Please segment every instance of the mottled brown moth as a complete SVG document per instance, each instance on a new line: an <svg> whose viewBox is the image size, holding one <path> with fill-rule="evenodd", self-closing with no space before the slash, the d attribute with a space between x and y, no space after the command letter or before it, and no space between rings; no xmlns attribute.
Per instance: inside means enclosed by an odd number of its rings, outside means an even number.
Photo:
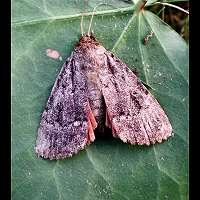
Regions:
<svg viewBox="0 0 200 200"><path fill-rule="evenodd" d="M83 149L89 144L95 140L94 129L99 129L105 126L110 128L114 137L120 138L124 142L130 143L134 145L148 145L165 140L172 135L172 128L167 116L157 101L146 88L134 73L116 56L111 52L105 49L97 40L93 34L89 32L82 35L70 57L65 61L61 70L56 80L42 116L38 132L35 149L38 156L51 159L61 159L69 157Z"/></svg>

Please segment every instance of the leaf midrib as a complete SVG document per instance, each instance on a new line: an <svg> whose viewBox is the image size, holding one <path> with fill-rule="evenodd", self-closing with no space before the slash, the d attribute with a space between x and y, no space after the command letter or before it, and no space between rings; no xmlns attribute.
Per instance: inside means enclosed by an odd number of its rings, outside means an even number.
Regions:
<svg viewBox="0 0 200 200"><path fill-rule="evenodd" d="M79 14L66 15L48 16L45 18L40 19L26 20L27 21L19 20L15 20L17 21L12 20L12 27L23 26L35 24L42 23L50 21L60 20L73 19L77 19L81 17L82 17L83 13L77 13ZM132 6L128 6L128 7L113 9L98 11L95 12L95 16L102 15L106 15L117 14L126 13L132 11L132 12L134 11L134 7ZM92 12L88 12L83 14L85 15L83 16L90 16L94 13Z"/></svg>

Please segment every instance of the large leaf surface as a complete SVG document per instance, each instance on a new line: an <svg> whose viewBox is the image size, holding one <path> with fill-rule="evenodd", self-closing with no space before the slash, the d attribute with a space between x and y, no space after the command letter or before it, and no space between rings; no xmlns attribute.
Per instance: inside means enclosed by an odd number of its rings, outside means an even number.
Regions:
<svg viewBox="0 0 200 200"><path fill-rule="evenodd" d="M116 8L102 7L94 18L93 29L102 45L113 52L132 68L137 70L141 79L152 88L151 91L158 100L168 115L173 127L174 136L161 144L157 144L147 147L126 144L115 138L105 138L97 140L85 149L71 158L58 161L51 161L37 158L34 151L34 147L41 114L44 108L52 87L63 63L46 57L44 50L50 47L59 51L65 59L69 56L80 36L80 14L83 10L83 1L65 0L52 1L22 0L14 0L13 4L12 53L12 200L35 199L50 200L61 199L68 200L89 199L93 200L98 199L135 199L139 200L152 199L187 199L188 173L188 47L179 35L152 13L144 11L137 16L133 16L132 4L122 1L106 1ZM152 30L155 34L149 41L147 45L143 45L142 40ZM87 9L90 13L94 7L102 1L90 0ZM88 25L90 17L86 16L84 20L85 30ZM119 11L125 8L125 12Z"/></svg>

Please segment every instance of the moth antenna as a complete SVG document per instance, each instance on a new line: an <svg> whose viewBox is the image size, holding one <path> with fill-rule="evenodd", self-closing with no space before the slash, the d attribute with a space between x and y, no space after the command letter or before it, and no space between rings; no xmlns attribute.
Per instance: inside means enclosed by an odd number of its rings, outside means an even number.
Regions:
<svg viewBox="0 0 200 200"><path fill-rule="evenodd" d="M81 31L81 32L82 37L84 33L83 28L83 13L81 17L80 27Z"/></svg>
<svg viewBox="0 0 200 200"><path fill-rule="evenodd" d="M98 5L95 7L94 6L93 12L91 17L89 26L88 31L88 35L90 35L90 32L93 19L94 14L96 9Z"/></svg>
<svg viewBox="0 0 200 200"><path fill-rule="evenodd" d="M87 9L88 0L84 0L84 10L81 14L81 20L80 25L81 33L82 37L84 35L83 22L83 18L86 12L87 12L86 9L87 11L86 7Z"/></svg>
<svg viewBox="0 0 200 200"><path fill-rule="evenodd" d="M94 7L90 21L90 22L87 35L90 36L91 28L94 15L97 8L98 7L102 5L105 5L110 6L116 8L114 6L106 3L102 3L98 4L98 5Z"/></svg>

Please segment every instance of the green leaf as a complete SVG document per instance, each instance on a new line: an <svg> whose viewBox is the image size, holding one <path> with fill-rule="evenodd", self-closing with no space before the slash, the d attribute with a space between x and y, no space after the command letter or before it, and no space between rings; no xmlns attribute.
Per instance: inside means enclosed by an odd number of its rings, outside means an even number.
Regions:
<svg viewBox="0 0 200 200"><path fill-rule="evenodd" d="M45 56L45 49L50 48L58 50L65 59L69 56L80 36L80 16L84 6L81 0L77 1L72 0L44 1L33 0L29 1L21 0L13 0L12 5L12 126L12 200L35 199L39 200L52 199L74 200L85 199L97 200L132 199L141 200L158 199L162 200L169 199L187 199L188 193L188 60L188 48L184 40L171 28L152 13L145 11L133 16L132 5L121 0L116 1L112 0L106 1L117 8L105 6L99 7L98 12L93 21L93 29L97 38L107 49L112 51L132 68L138 69L140 79L150 86L151 90L166 112L172 124L174 136L165 142L147 147L129 145L115 138L98 139L84 150L71 158L58 161L51 161L36 157L34 147L41 114L44 108L52 87L62 65L62 62L53 60ZM89 23L91 10L102 1L91 0L87 10L89 14L84 19L84 27L86 32ZM151 30L155 33L146 46L142 42L144 38Z"/></svg>

